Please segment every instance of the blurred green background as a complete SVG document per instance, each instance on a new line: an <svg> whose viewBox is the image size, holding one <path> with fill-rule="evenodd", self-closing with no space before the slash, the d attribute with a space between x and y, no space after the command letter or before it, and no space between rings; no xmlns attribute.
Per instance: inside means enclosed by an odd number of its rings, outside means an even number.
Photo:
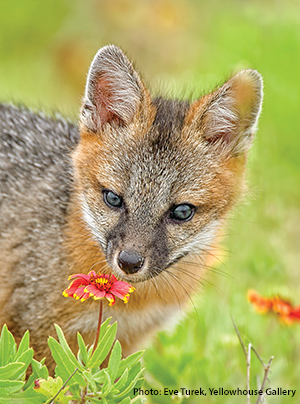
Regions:
<svg viewBox="0 0 300 404"><path fill-rule="evenodd" d="M160 333L145 353L145 362L148 387L189 388L246 388L246 366L242 351L232 325L232 314L245 341L253 344L266 362L274 354L269 387L299 388L300 360L300 323L287 326L279 322L277 317L257 314L247 301L247 290L251 288L266 296L277 294L289 299L295 304L300 304L300 112L300 2L295 0L224 1L170 0L51 0L45 1L23 0L4 1L0 0L0 100L21 102L28 106L49 111L58 110L76 120L90 62L99 47L111 43L121 46L134 61L155 95L160 92L174 96L199 96L224 81L233 73L243 68L256 68L264 77L265 100L257 137L249 159L248 179L250 192L231 218L222 247L220 261L214 270L206 274L207 281L198 297L194 296L190 311L177 327L168 333ZM154 403L246 403L246 397L209 396L202 398L173 398L166 396L151 397ZM257 373L262 379L263 369L253 356L252 365L251 388L257 388ZM272 396L267 403L300 403L300 389L294 398Z"/></svg>

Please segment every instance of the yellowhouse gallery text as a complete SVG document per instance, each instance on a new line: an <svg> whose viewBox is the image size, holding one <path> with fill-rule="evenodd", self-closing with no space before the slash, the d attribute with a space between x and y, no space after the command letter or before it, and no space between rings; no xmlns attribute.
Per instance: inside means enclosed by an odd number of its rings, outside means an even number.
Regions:
<svg viewBox="0 0 300 404"><path fill-rule="evenodd" d="M285 396L294 397L296 393L296 389L290 389L278 388L274 389L270 388L267 388L263 390L253 389L249 389L251 390L237 388L235 389L226 389L222 387L218 388L211 388L205 389L201 388L195 389L189 389L182 387L178 389L163 388L163 390L159 389L140 389L134 388L134 394L144 396L151 395L189 396L205 396L209 395L214 396L247 396L248 392L250 396L266 395L269 396Z"/></svg>

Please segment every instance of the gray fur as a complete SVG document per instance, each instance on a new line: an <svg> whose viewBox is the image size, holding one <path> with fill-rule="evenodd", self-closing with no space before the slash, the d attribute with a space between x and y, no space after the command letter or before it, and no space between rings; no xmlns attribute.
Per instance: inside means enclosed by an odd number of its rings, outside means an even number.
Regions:
<svg viewBox="0 0 300 404"><path fill-rule="evenodd" d="M6 285L6 277L13 279L14 287L13 295L6 302L5 291L0 294L0 302L8 312L14 313L13 321L21 327L21 332L27 328L34 329L37 321L41 321L45 313L47 302L51 297L50 289L59 282L59 274L64 264L61 245L63 227L72 185L72 171L69 156L70 151L74 148L79 138L77 126L62 119L52 119L41 114L37 114L23 108L19 109L13 106L0 105L0 248L2 285ZM36 299L40 299L40 306L37 305Z"/></svg>

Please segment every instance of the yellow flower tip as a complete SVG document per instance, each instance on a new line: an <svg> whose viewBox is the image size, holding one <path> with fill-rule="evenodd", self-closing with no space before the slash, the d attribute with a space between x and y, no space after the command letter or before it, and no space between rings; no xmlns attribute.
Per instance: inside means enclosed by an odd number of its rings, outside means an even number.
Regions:
<svg viewBox="0 0 300 404"><path fill-rule="evenodd" d="M129 290L129 293L131 293L135 291L137 289L132 286L131 287Z"/></svg>
<svg viewBox="0 0 300 404"><path fill-rule="evenodd" d="M69 296L66 292L66 291L65 289L62 293L62 294L64 297L68 297Z"/></svg>
<svg viewBox="0 0 300 404"><path fill-rule="evenodd" d="M123 300L125 304L128 303L130 295L129 297L129 294L128 294L126 295L125 295Z"/></svg>
<svg viewBox="0 0 300 404"><path fill-rule="evenodd" d="M115 303L115 299L111 298L108 298L106 295L106 298L109 302L110 307L111 306Z"/></svg>

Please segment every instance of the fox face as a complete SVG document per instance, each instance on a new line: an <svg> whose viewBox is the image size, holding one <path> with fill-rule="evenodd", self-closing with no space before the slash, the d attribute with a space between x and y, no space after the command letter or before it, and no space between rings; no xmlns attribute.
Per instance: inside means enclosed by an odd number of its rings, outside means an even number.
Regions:
<svg viewBox="0 0 300 404"><path fill-rule="evenodd" d="M152 98L139 76L123 52L115 46L108 46L101 49L94 58L88 76L80 123L81 140L73 155L75 178L75 194L83 225L96 245L103 251L107 264L106 270L113 273L119 278L132 283L145 281L160 275L163 271L167 271L186 256L195 255L203 258L210 250L221 226L229 211L243 192L245 163L257 124L262 102L262 79L256 71L246 70L239 73L218 89L194 102Z"/></svg>

